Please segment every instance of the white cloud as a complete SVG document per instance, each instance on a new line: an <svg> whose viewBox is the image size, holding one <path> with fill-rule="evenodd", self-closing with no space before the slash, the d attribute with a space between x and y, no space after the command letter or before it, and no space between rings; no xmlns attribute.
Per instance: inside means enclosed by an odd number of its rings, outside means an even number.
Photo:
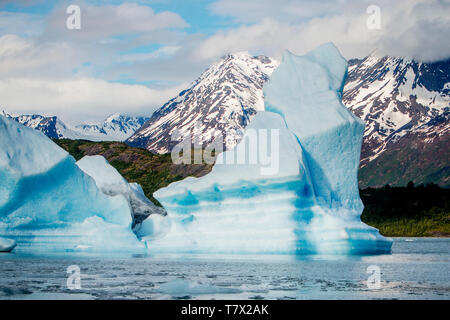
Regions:
<svg viewBox="0 0 450 320"><path fill-rule="evenodd" d="M450 32L450 3L446 0L405 0L391 1L387 0L351 1L299 1L287 0L273 1L265 0L240 2L236 0L220 0L212 5L211 9L217 14L229 16L247 24L238 28L215 34L206 41L198 51L202 57L224 54L227 48L234 50L246 50L261 51L278 55L285 48L290 48L297 53L303 53L322 43L332 41L349 58L364 56L376 49L383 54L405 56L430 61L443 59L450 56L450 42L445 40ZM366 26L368 15L365 11L369 5L378 5L381 10L381 30L369 30Z"/></svg>
<svg viewBox="0 0 450 320"><path fill-rule="evenodd" d="M0 77L19 76L37 77L41 78L49 76L53 78L62 76L63 75L67 76L72 74L72 68L78 64L82 59L79 53L74 50L69 44L64 42L44 43L37 43L37 41L29 38L25 38L10 34L6 35L0 37Z"/></svg>
<svg viewBox="0 0 450 320"><path fill-rule="evenodd" d="M310 21L296 25L281 23L272 19L265 19L259 23L241 27L224 32L220 32L204 41L197 49L197 56L201 59L205 59L222 55L231 52L246 50L254 53L270 55L276 58L280 58L283 51L288 49L297 54L301 54L305 53L321 44L328 42L334 42L345 56L349 58L366 55L370 49L367 49L374 46L375 39L372 32L365 28L365 21L364 17L356 17L351 20L338 16L325 19L313 19ZM359 46L356 42L364 42L364 46Z"/></svg>
<svg viewBox="0 0 450 320"><path fill-rule="evenodd" d="M44 80L23 78L0 79L0 88L1 106L8 111L16 114L25 113L39 113L49 115L58 115L72 123L86 121L86 118L93 120L101 120L108 114L116 112L134 114L142 114L149 115L157 108L185 88L185 84L173 88L154 90L142 85L130 85L119 83L111 83L100 79L88 78L80 78L61 80Z"/></svg>
<svg viewBox="0 0 450 320"><path fill-rule="evenodd" d="M104 39L113 36L145 33L160 32L169 28L182 29L189 26L178 14L167 11L157 13L150 7L133 3L125 3L116 6L110 5L98 6L94 6L80 2L81 16L81 26L80 30L70 30L66 28L66 21L69 15L66 12L66 6L58 6L52 13L48 20L48 26L45 32L45 38L54 39L64 39L72 41L80 41Z"/></svg>
<svg viewBox="0 0 450 320"><path fill-rule="evenodd" d="M234 17L237 22L246 23L256 23L264 19L269 18L280 21L293 23L297 23L303 20L324 16L340 12L346 1L344 0L278 0L274 1L270 0L220 0L210 4L211 11L216 14L221 15Z"/></svg>
<svg viewBox="0 0 450 320"><path fill-rule="evenodd" d="M147 53L126 54L122 56L119 60L127 62L134 62L151 60L171 56L177 52L181 47L179 46L164 46L154 51Z"/></svg>
<svg viewBox="0 0 450 320"><path fill-rule="evenodd" d="M0 21L0 106L13 113L31 112L61 116L69 122L98 120L113 112L134 113L149 115L157 108L185 88L185 84L153 88L142 85L117 83L124 78L134 79L132 63L166 57L175 54L179 47L171 44L178 37L178 31L186 27L187 23L177 14L170 12L162 12L156 13L149 7L131 3L119 5L94 6L78 2L82 10L82 28L79 32L66 29L65 20L68 16L62 3L47 18L37 15L14 12L0 12L0 18L7 17L6 21ZM152 43L167 44L151 53L145 54L130 54L124 55L119 53L141 45L151 45ZM26 25L27 18L42 27L40 32L26 32L34 24ZM121 66L127 67L120 73L113 72Z"/></svg>
<svg viewBox="0 0 450 320"><path fill-rule="evenodd" d="M5 12L0 11L0 35L5 34L17 34L29 36L35 36L41 33L44 27L44 19L41 15L23 13L17 12Z"/></svg>
<svg viewBox="0 0 450 320"><path fill-rule="evenodd" d="M187 86L172 84L192 82L212 61L227 53L245 50L255 54L265 54L279 59L284 49L289 49L295 53L302 54L325 42L333 41L346 58L363 57L376 48L383 54L416 57L427 61L450 57L450 42L446 40L450 30L450 6L447 1L431 0L381 0L341 1L253 0L221 0L211 4L211 10L216 14L231 17L239 26L218 31L210 36L186 33L187 22L179 15L172 12L156 12L150 7L133 3L118 5L93 5L75 0L70 2L81 4L81 30L66 30L66 7L60 3L48 17L14 12L0 12L0 105L13 112L35 112L60 115L74 121L86 118L99 119L112 112L140 112L147 115ZM368 30L366 26L367 15L366 9L371 3L381 7L381 30ZM161 83L166 86L161 88L115 83L121 79L131 79ZM160 48L150 52L132 51L136 47L154 45Z"/></svg>
<svg viewBox="0 0 450 320"><path fill-rule="evenodd" d="M446 0L417 0L410 2L403 2L403 6L390 7L386 5L385 12L382 16L383 21L383 34L377 40L377 45L380 51L384 54L413 57L426 61L432 61L441 60L450 57L450 41L447 40L450 33L450 1Z"/></svg>

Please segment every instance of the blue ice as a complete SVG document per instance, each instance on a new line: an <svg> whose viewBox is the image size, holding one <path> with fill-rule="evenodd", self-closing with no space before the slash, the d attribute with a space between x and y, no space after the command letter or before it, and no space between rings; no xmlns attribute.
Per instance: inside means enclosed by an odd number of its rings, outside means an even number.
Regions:
<svg viewBox="0 0 450 320"><path fill-rule="evenodd" d="M125 251L145 249L145 244L136 237L131 228L132 214L129 201L122 194L108 195L101 191L93 178L81 170L75 163L75 159L40 132L21 125L13 120L0 116L0 237L17 240L17 250L44 251Z"/></svg>
<svg viewBox="0 0 450 320"><path fill-rule="evenodd" d="M283 54L283 60L264 87L265 111L257 114L246 130L276 130L279 136L278 153L279 166L274 174L266 174L263 163L227 164L227 159L235 157L235 151L248 141L244 138L236 148L220 154L211 172L206 176L199 178L190 177L155 192L154 196L164 205L171 223L170 230L161 238L149 241L148 245L151 252L200 253L349 254L374 254L390 252L392 242L379 234L378 230L361 222L360 217L363 207L359 196L357 176L364 123L350 112L340 101L347 71L347 62L332 43L321 46L303 56L297 56L287 51Z"/></svg>

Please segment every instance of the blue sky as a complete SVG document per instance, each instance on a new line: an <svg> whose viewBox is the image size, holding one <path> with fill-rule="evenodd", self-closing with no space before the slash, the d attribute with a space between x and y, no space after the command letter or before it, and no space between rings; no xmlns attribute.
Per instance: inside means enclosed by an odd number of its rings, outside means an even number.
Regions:
<svg viewBox="0 0 450 320"><path fill-rule="evenodd" d="M362 0L358 1L342 0L245 0L204 0L88 1L0 0L0 107L14 113L29 113L56 114L73 123L88 119L96 121L114 112L149 114L183 89L213 62L229 52L248 51L253 54L263 54L279 59L284 50L288 49L297 54L302 54L325 42L333 41L346 58L363 57L374 50L382 54L411 57L428 61L440 60L450 56L450 46L446 38L450 31L450 6L448 1L440 0ZM65 26L68 15L65 10L69 4L77 4L81 10L81 30L68 30ZM367 28L367 7L374 4L380 8L381 29Z"/></svg>
<svg viewBox="0 0 450 320"><path fill-rule="evenodd" d="M215 2L211 0L206 1L204 0L168 0L166 1L163 0L159 1L87 1L91 5L95 5L99 6L106 5L119 5L125 2L131 3L135 3L151 7L157 12L168 11L175 12L184 18L190 26L185 30L190 33L203 33L211 35L220 29L234 27L238 25L231 17L226 17L214 14L210 9L210 4ZM7 3L2 6L1 11L18 12L43 15L47 15L57 6L65 1L42 1L39 0L35 1L25 2L19 1L12 1ZM76 1L70 1L66 3L76 3Z"/></svg>

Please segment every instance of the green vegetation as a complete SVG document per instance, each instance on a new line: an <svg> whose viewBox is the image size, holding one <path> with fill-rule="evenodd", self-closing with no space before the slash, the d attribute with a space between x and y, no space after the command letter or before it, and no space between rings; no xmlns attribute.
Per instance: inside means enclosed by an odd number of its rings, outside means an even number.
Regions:
<svg viewBox="0 0 450 320"><path fill-rule="evenodd" d="M365 207L361 217L362 221L378 229L384 236L450 236L450 189L444 189L433 184L414 186L411 181L407 187L391 187L387 185L382 188L369 188L359 191ZM143 149L131 147L123 143L115 142L96 142L64 139L54 141L78 160L87 155L102 155L130 182L136 182L142 185L145 195L156 204L161 205L153 196L153 192L175 181L181 180L188 176L200 177L208 173L212 166L207 164L179 165L173 165L170 154L153 154Z"/></svg>
<svg viewBox="0 0 450 320"><path fill-rule="evenodd" d="M360 191L361 198L365 206L364 210L361 217L362 221L380 230L381 234L388 236L450 236L450 189L443 189L433 184L414 186L412 182L409 182L407 187L391 187L388 185L380 189L368 188Z"/></svg>

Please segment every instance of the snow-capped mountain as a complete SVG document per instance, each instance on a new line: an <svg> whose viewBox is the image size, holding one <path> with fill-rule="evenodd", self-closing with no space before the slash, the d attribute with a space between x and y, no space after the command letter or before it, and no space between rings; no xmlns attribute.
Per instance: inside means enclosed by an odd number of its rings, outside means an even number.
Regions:
<svg viewBox="0 0 450 320"><path fill-rule="evenodd" d="M88 136L94 137L98 140L103 141L124 141L137 131L145 122L150 119L147 117L142 117L130 116L116 113L109 116L105 120L98 124L85 124L79 125L75 127L77 131L79 131Z"/></svg>
<svg viewBox="0 0 450 320"><path fill-rule="evenodd" d="M85 135L68 126L57 117L55 116L47 117L40 115L36 114L28 115L17 115L19 116L12 115L2 110L1 115L13 119L18 122L30 128L38 130L42 132L49 137L53 139L67 138L70 139L86 139Z"/></svg>
<svg viewBox="0 0 450 320"><path fill-rule="evenodd" d="M418 62L410 59L370 55L363 60L349 60L349 69L347 82L344 88L343 101L355 114L366 122L366 126L361 155L360 184L362 187L371 186L381 186L385 184L404 185L409 181L424 183L434 182L444 186L450 186L450 147L450 60L431 63Z"/></svg>
<svg viewBox="0 0 450 320"><path fill-rule="evenodd" d="M75 126L70 126L66 124L56 116L52 116L48 117L36 114L30 115L12 115L2 110L0 114L9 118L11 118L24 125L42 132L52 139L60 139L64 138L71 139L81 139L95 141L124 141L145 123L149 118L145 117L134 117L118 114L113 114L99 124L83 124Z"/></svg>
<svg viewBox="0 0 450 320"><path fill-rule="evenodd" d="M361 159L361 165L363 166L378 157L404 136L413 133L419 134L430 143L438 137L449 133L448 113L450 106L450 60L432 63L424 63L404 58L384 57L371 55L362 60L350 60L347 82L344 88L343 101L351 111L366 122L366 127ZM442 123L443 118L448 120Z"/></svg>
<svg viewBox="0 0 450 320"><path fill-rule="evenodd" d="M225 149L232 147L241 139L242 131L256 113L257 111L264 110L264 102L262 90L263 85L279 63L273 59L263 56L251 56L248 52L235 53L223 57L204 72L188 89L183 91L176 97L170 100L154 113L147 123L126 141L129 145L145 148L156 153L165 153L170 151L178 142L177 138L171 136L177 129L179 137L184 137L189 134L204 147L212 141L220 131L223 137Z"/></svg>
<svg viewBox="0 0 450 320"><path fill-rule="evenodd" d="M347 81L344 89L343 102L348 108L367 123L362 150L360 180L363 186L379 186L387 183L406 184L410 180L422 182L434 182L447 185L450 181L444 181L449 174L449 148L445 147L438 153L434 147L445 145L449 139L450 69L450 60L432 63L423 63L403 58L387 57L378 57L373 54L361 60L350 60ZM171 150L177 141L171 141L171 135L177 129L183 134L189 133L196 134L204 145L211 141L214 130L222 132L228 139L225 143L225 148L229 149L239 141L240 130L244 128L256 112L264 108L262 89L264 83L278 64L276 60L263 56L253 57L246 53L226 55L207 70L187 89L161 107L142 128L127 140L127 144L145 148L156 153L165 153ZM409 149L404 146L423 146L420 153L411 149L398 166L409 166L412 171L419 167L430 173L417 180L417 173L403 174L405 169L397 170L394 161L399 155L400 149L403 154ZM441 160L430 163L430 153L438 154ZM375 165L378 170L385 170L373 175Z"/></svg>
<svg viewBox="0 0 450 320"><path fill-rule="evenodd" d="M349 109L366 122L366 127L361 156L360 182L362 187L371 186L381 186L387 183L404 185L410 180L417 182L434 182L450 187L449 175L450 105L450 60L431 63L424 63L404 58L382 57L373 54L363 59L354 59L349 61L347 82L344 88L343 102ZM257 112L264 109L262 87L278 64L276 60L263 56L252 56L247 53L238 53L225 56L211 66L188 88L166 103L149 118L112 115L100 124L71 127L66 125L56 117L28 116L14 117L17 121L41 130L51 137L64 137L74 139L126 141L129 145L144 148L156 153L168 153L178 142L170 136L178 131L179 137L189 134L204 146L211 142L219 131L225 138L224 147L229 150L241 139L242 131Z"/></svg>

